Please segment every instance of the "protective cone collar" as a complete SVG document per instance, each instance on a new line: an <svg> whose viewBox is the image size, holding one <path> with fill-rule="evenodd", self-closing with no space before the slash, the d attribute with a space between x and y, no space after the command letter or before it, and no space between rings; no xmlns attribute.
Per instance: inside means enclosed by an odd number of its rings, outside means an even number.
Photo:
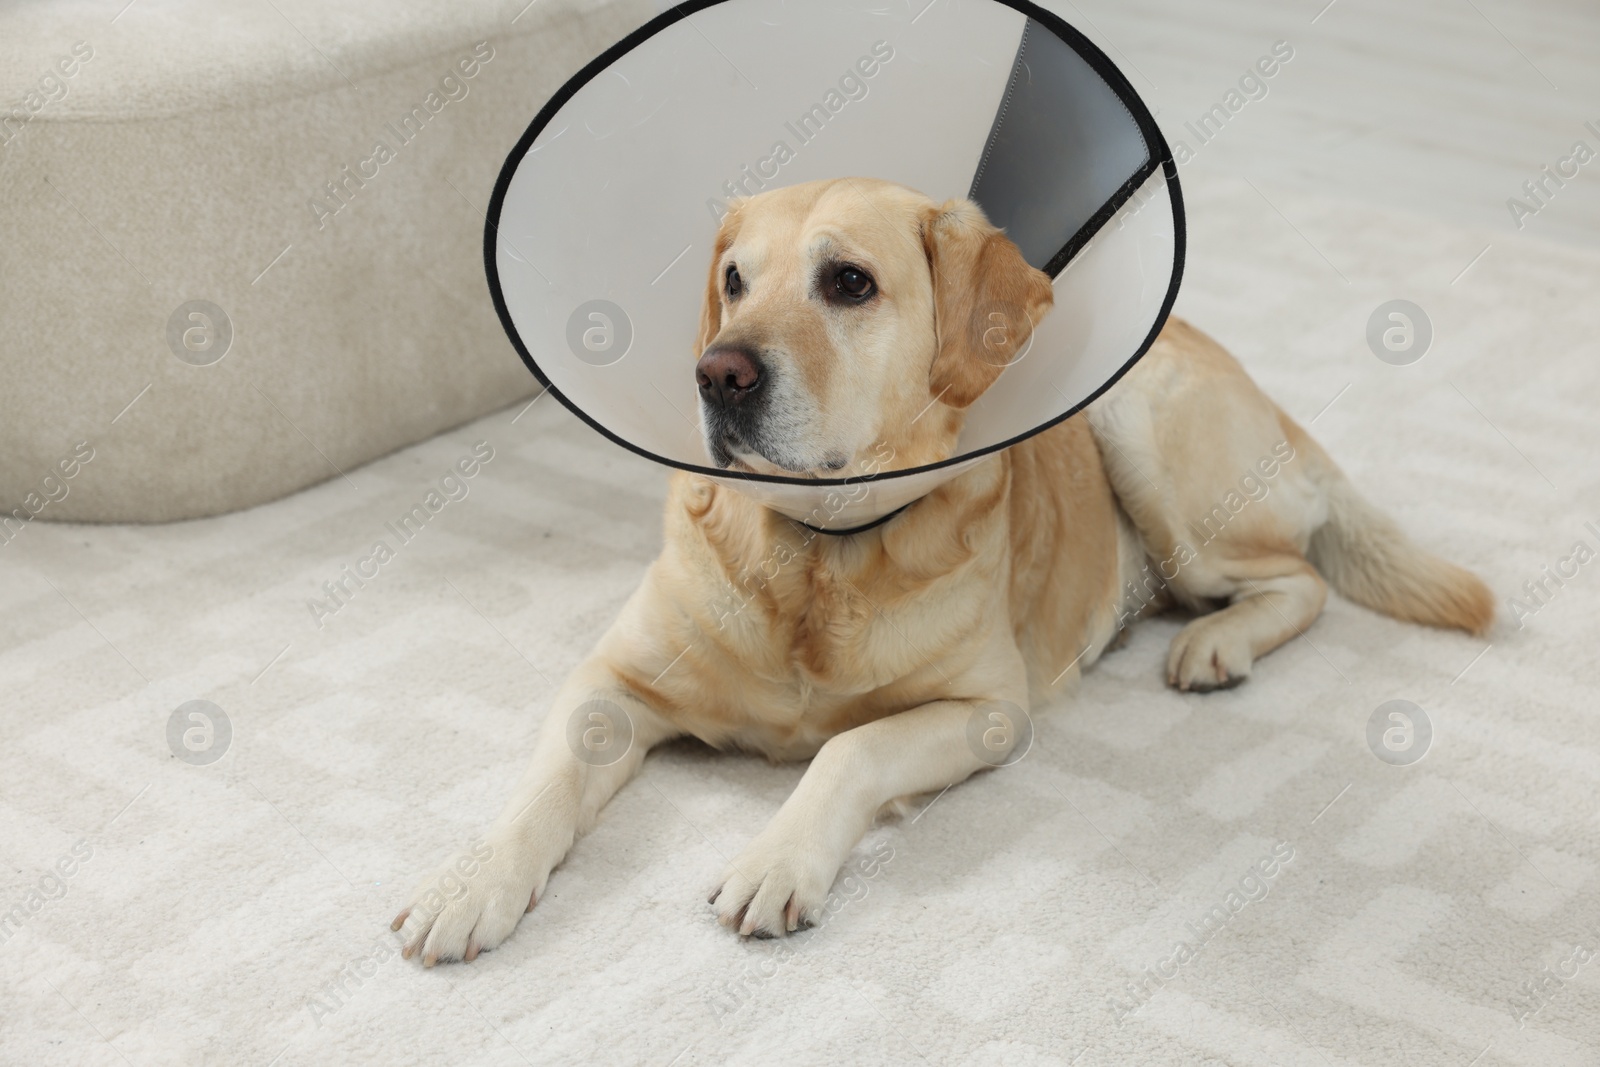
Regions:
<svg viewBox="0 0 1600 1067"><path fill-rule="evenodd" d="M1153 343L1177 295L1185 250L1182 201L1170 149L1133 87L1097 47L1053 13L1021 0L916 0L906 6L837 0L705 0L673 7L581 69L541 110L504 163L487 215L485 258L490 289L506 331L529 369L570 409L614 442L657 462L702 474L820 530L849 531L883 519L994 452L1040 432L1077 412L1116 381ZM732 197L815 179L866 176L904 183L936 200L969 195L1054 282L1055 305L1020 358L970 408L955 456L939 463L848 478L805 478L739 474L710 467L699 424L695 342L705 277L720 216Z"/></svg>

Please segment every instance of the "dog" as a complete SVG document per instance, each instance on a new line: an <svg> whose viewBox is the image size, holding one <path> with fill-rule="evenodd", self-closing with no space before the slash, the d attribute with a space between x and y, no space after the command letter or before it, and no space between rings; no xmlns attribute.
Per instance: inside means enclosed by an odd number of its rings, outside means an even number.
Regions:
<svg viewBox="0 0 1600 1067"><path fill-rule="evenodd" d="M1170 318L1143 359L1083 413L986 458L876 527L840 537L819 533L705 477L680 471L671 476L662 550L615 622L556 695L519 786L481 842L442 865L394 920L407 958L468 961L505 940L542 894L552 871L655 744L680 736L811 765L768 825L726 868L709 900L719 921L744 936L783 936L815 917L843 861L879 813L998 764L1024 739L1027 710L1065 691L1141 615L1174 607L1196 615L1170 643L1165 680L1185 692L1225 688L1248 678L1255 660L1305 630L1321 612L1330 586L1361 605L1403 620L1483 634L1495 612L1490 591L1472 573L1426 553L1358 493L1324 451L1254 384L1234 358L1190 324ZM888 181L853 177L778 188L735 202L721 222L707 276L694 364L707 452L727 471L833 478L935 462L953 454L966 410L1023 350L1052 303L1052 284L970 200L942 202ZM603 760L587 758L573 731L625 732L624 750ZM995 314L1018 328L994 332Z"/></svg>

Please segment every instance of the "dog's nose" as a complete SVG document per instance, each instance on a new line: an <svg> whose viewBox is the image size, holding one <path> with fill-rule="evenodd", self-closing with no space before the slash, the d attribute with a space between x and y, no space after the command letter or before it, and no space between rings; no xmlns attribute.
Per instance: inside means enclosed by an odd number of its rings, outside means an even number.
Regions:
<svg viewBox="0 0 1600 1067"><path fill-rule="evenodd" d="M750 351L735 347L717 347L705 353L697 363L696 376L701 396L708 402L725 407L739 404L759 387L761 380L760 362Z"/></svg>

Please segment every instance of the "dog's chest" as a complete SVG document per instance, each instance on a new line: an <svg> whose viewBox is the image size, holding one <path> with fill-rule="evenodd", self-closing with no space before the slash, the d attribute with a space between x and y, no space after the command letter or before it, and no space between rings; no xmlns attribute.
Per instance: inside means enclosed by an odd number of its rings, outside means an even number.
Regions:
<svg viewBox="0 0 1600 1067"><path fill-rule="evenodd" d="M780 758L807 758L831 736L879 718L992 684L994 651L1010 633L1004 466L1000 462L982 464L941 488L889 525L838 539L777 516L742 496L690 475L677 478L668 508L666 551L651 572L651 610L637 619L661 658L644 676L675 725L713 744L742 746Z"/></svg>
<svg viewBox="0 0 1600 1067"><path fill-rule="evenodd" d="M823 542L796 554L782 567L771 567L740 583L733 610L720 614L716 653L698 666L722 682L712 686L724 696L715 723L727 741L786 759L811 755L830 735L948 694L951 679L960 676L983 643L979 638L1004 608L995 598L996 585L962 567L942 574L917 575L900 568L874 543Z"/></svg>

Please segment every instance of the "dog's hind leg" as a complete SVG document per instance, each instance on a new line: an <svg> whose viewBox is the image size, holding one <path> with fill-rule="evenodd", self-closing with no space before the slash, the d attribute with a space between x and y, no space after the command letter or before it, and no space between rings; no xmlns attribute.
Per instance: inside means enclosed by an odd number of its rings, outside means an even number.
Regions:
<svg viewBox="0 0 1600 1067"><path fill-rule="evenodd" d="M1321 612L1327 596L1327 584L1302 556L1279 553L1237 561L1216 561L1211 568L1218 578L1233 585L1227 607L1189 622L1171 642L1167 665L1167 682L1182 690L1206 690L1231 687L1248 677L1254 660L1305 631Z"/></svg>

